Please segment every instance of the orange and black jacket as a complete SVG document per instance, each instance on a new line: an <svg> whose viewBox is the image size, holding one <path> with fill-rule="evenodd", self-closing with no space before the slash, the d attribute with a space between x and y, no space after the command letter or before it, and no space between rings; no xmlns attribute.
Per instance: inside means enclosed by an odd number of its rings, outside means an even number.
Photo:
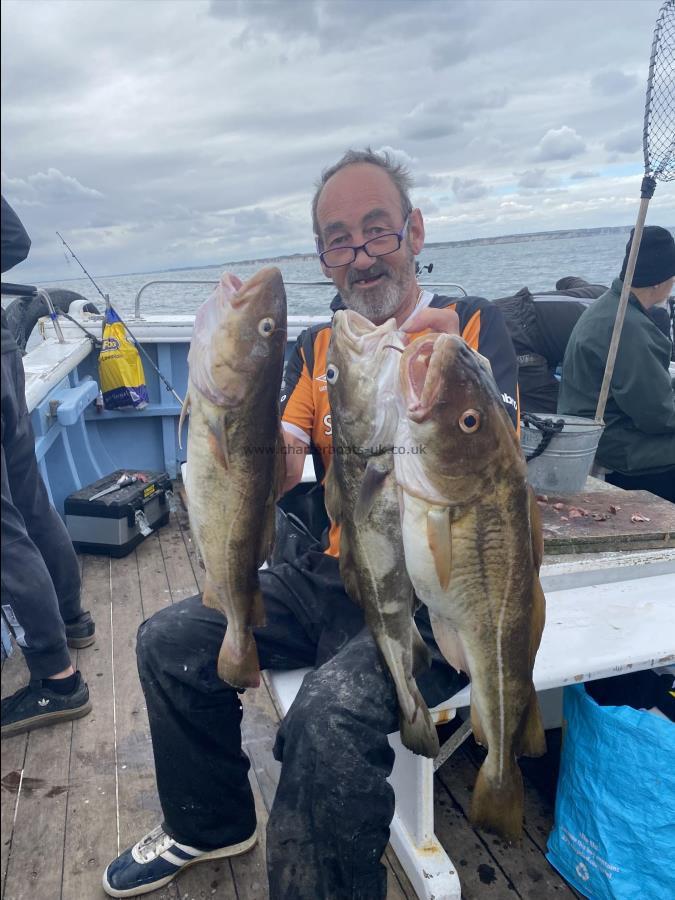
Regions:
<svg viewBox="0 0 675 900"><path fill-rule="evenodd" d="M322 482L330 463L332 447L332 426L326 379L326 358L330 339L331 323L321 323L301 332L287 364L281 398L282 421L285 430L306 442L312 453L317 480ZM469 345L489 360L506 409L516 428L518 427L517 363L514 349L501 311L485 299L476 297L451 298L435 295L428 307L455 309L459 318L460 334ZM338 556L339 529L332 525L327 553ZM345 307L338 295L331 307L333 311Z"/></svg>

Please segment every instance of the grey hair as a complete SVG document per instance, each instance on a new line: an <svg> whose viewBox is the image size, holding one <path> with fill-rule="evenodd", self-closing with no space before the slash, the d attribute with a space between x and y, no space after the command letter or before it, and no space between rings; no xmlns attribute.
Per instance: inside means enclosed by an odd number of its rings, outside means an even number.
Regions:
<svg viewBox="0 0 675 900"><path fill-rule="evenodd" d="M386 151L375 152L368 146L363 150L348 149L338 162L328 168L324 169L318 182L312 202L312 222L314 234L321 245L321 239L317 215L317 209L320 196L325 185L331 177L344 168L351 165L364 163L377 166L385 170L398 190L400 197L402 214L404 219L408 217L413 208L409 193L413 186L413 180L407 168L401 163L397 162L391 154Z"/></svg>

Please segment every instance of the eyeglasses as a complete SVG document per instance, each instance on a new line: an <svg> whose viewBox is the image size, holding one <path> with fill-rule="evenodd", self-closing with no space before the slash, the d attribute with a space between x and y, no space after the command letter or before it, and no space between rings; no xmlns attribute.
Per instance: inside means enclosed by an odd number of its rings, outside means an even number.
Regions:
<svg viewBox="0 0 675 900"><path fill-rule="evenodd" d="M322 263L328 268L334 268L348 265L355 261L359 251L363 250L370 258L376 258L396 252L400 247L408 225L409 216L407 216L400 231L393 233L386 233L373 238L358 246L346 246L329 249L318 253Z"/></svg>

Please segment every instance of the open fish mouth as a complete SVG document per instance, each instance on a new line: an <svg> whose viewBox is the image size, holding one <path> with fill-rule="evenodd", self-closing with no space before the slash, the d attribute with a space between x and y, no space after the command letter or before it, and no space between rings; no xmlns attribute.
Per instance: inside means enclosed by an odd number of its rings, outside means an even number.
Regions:
<svg viewBox="0 0 675 900"><path fill-rule="evenodd" d="M375 324L355 310L348 309L338 311L334 318L333 329L338 332L339 339L347 344L354 352L363 353L367 344L379 342L384 335L390 335L396 331L396 324L394 319L390 319L380 325Z"/></svg>
<svg viewBox="0 0 675 900"><path fill-rule="evenodd" d="M420 337L410 345L403 355L401 362L401 375L403 388L407 403L407 414L409 418L418 423L426 420L430 415L441 386L443 370L448 360L448 335L438 334L431 334Z"/></svg>

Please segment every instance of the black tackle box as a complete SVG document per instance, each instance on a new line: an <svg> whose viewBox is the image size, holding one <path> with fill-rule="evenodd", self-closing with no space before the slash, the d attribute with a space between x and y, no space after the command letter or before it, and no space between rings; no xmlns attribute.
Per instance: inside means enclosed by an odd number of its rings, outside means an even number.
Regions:
<svg viewBox="0 0 675 900"><path fill-rule="evenodd" d="M168 523L173 500L171 481L167 473L143 470L137 471L120 469L69 495L64 502L65 522L76 551L124 557L155 530ZM124 474L140 476L144 478L94 500L89 498L112 485Z"/></svg>

